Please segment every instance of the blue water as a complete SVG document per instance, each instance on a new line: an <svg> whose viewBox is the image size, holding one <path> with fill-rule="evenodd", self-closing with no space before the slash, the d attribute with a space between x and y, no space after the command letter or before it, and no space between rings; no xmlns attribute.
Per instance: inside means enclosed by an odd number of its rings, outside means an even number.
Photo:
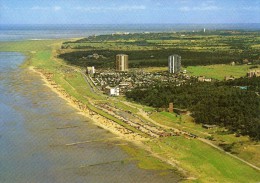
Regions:
<svg viewBox="0 0 260 183"><path fill-rule="evenodd" d="M92 35L109 34L117 32L128 32L132 33L139 32L163 32L186 31L197 31L202 30L205 28L208 30L241 30L260 31L260 24L146 24L118 25L113 25L0 25L0 41L12 41L34 39L50 39L73 38L86 37Z"/></svg>

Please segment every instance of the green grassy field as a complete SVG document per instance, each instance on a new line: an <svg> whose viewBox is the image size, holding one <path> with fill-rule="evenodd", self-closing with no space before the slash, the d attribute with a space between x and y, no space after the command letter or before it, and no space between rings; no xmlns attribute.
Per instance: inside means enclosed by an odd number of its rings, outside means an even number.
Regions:
<svg viewBox="0 0 260 183"><path fill-rule="evenodd" d="M162 139L158 140L150 141L147 143L152 147L153 151L159 153L163 153L170 158L173 157L179 161L181 167L187 170L197 179L190 181L184 181L187 182L233 182L242 183L246 182L251 183L260 181L260 175L259 171L255 170L248 166L228 156L221 152L217 151L209 146L195 139L188 140L182 137L170 137Z"/></svg>
<svg viewBox="0 0 260 183"><path fill-rule="evenodd" d="M177 170L170 165L165 163L150 155L147 151L140 149L137 147L126 145L122 145L121 147L129 154L133 157L129 160L134 160L138 161L138 166L141 168L151 170Z"/></svg>
<svg viewBox="0 0 260 183"><path fill-rule="evenodd" d="M205 76L208 78L212 78L220 80L222 80L226 77L224 76L233 76L236 78L242 77L246 76L246 74L251 66L249 65L235 65L237 66L225 65L222 64L220 65L199 66L190 66L186 68L187 72L194 76Z"/></svg>
<svg viewBox="0 0 260 183"><path fill-rule="evenodd" d="M226 132L226 129L220 127L216 127L212 129L207 129L203 128L201 124L197 124L193 122L193 120L190 116L184 115L180 116L176 116L176 114L174 114L167 112L153 112L150 117L154 120L163 125L176 128L181 129L205 138L212 137L213 139L212 143L216 145L223 144L234 144L234 145L231 150L234 153L239 157L257 166L260 166L260 162L257 160L260 155L259 146L259 142L252 142L248 136L242 136L236 137L234 133Z"/></svg>

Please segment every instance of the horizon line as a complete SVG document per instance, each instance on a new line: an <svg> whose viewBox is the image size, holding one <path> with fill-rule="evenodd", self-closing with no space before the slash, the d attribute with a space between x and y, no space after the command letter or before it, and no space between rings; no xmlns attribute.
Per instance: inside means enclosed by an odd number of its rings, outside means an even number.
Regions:
<svg viewBox="0 0 260 183"><path fill-rule="evenodd" d="M260 22L258 23L93 23L84 23L80 24L74 23L58 23L60 24L52 23L47 24L41 23L7 23L1 24L0 22L0 25L221 25L227 25L250 24L260 24Z"/></svg>

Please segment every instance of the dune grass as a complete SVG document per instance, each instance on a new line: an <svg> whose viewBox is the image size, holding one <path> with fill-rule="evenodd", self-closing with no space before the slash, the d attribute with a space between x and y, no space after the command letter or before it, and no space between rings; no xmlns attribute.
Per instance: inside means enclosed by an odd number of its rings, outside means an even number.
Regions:
<svg viewBox="0 0 260 183"><path fill-rule="evenodd" d="M122 145L121 147L129 154L133 157L129 160L134 160L138 161L138 165L140 168L152 170L173 170L175 169L171 166L157 159L152 156L146 151L136 147L127 145Z"/></svg>

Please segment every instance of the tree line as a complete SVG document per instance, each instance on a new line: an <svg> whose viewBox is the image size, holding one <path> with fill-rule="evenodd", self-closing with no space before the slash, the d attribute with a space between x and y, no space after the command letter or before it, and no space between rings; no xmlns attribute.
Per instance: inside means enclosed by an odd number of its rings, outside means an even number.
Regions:
<svg viewBox="0 0 260 183"><path fill-rule="evenodd" d="M127 98L156 108L167 108L169 103L173 102L175 107L179 108L188 109L193 114L191 114L194 118L196 123L213 124L225 127L234 132L244 135L249 135L252 139L259 140L260 138L260 100L254 90L244 90L234 86L241 82L243 85L247 83L254 87L259 89L260 83L260 77L243 81L239 80L225 83L226 82L207 83L192 81L178 86L172 83L158 83L155 85L142 88L139 87L125 93Z"/></svg>
<svg viewBox="0 0 260 183"><path fill-rule="evenodd" d="M162 67L167 66L168 62L167 63L168 56L173 54L177 54L182 56L182 65L185 66L208 65L213 64L227 64L234 60L238 62L243 60L244 56L240 55L236 53L230 53L223 51L218 51L214 52L208 51L199 51L201 52L196 51L174 48L168 48L170 49L150 50L112 50L94 49L86 51L77 51L61 54L58 56L71 64L81 66L86 66L91 65L100 68L114 67L115 58L116 54L120 54L123 53L129 55L129 66L134 68L147 67ZM105 56L98 59L90 58L87 56L92 54L95 53Z"/></svg>

